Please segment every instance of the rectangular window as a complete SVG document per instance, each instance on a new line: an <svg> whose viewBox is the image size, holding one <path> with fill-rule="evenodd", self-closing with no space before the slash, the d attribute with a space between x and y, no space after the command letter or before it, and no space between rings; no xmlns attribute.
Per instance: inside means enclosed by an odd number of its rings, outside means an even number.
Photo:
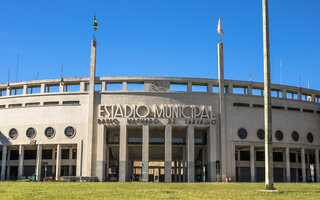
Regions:
<svg viewBox="0 0 320 200"><path fill-rule="evenodd" d="M273 161L276 162L283 162L283 153L281 152L273 152Z"/></svg>
<svg viewBox="0 0 320 200"><path fill-rule="evenodd" d="M38 150L25 150L24 153L24 159L27 160L35 160L36 159L37 151Z"/></svg>
<svg viewBox="0 0 320 200"><path fill-rule="evenodd" d="M233 103L233 106L238 107L249 107L251 106L247 103Z"/></svg>
<svg viewBox="0 0 320 200"><path fill-rule="evenodd" d="M16 107L22 107L22 104L9 104L9 108Z"/></svg>
<svg viewBox="0 0 320 200"><path fill-rule="evenodd" d="M61 159L69 159L69 149L62 149L61 155Z"/></svg>
<svg viewBox="0 0 320 200"><path fill-rule="evenodd" d="M303 112L312 113L314 113L314 110L307 109L303 109Z"/></svg>
<svg viewBox="0 0 320 200"><path fill-rule="evenodd" d="M72 152L72 159L77 159L77 149L73 149Z"/></svg>
<svg viewBox="0 0 320 200"><path fill-rule="evenodd" d="M240 151L240 161L250 161L250 151Z"/></svg>
<svg viewBox="0 0 320 200"><path fill-rule="evenodd" d="M257 151L256 154L256 161L265 161L265 153L261 151Z"/></svg>
<svg viewBox="0 0 320 200"><path fill-rule="evenodd" d="M288 107L287 110L294 111L300 111L300 108Z"/></svg>
<svg viewBox="0 0 320 200"><path fill-rule="evenodd" d="M63 104L66 105L78 105L81 103L78 101L63 101Z"/></svg>
<svg viewBox="0 0 320 200"><path fill-rule="evenodd" d="M19 151L17 150L11 150L10 153L10 160L19 160Z"/></svg>
<svg viewBox="0 0 320 200"><path fill-rule="evenodd" d="M0 160L2 160L2 151L0 151Z"/></svg>
<svg viewBox="0 0 320 200"><path fill-rule="evenodd" d="M315 154L309 154L309 163L314 164L315 162Z"/></svg>
<svg viewBox="0 0 320 200"><path fill-rule="evenodd" d="M43 105L59 105L59 101L53 101L51 102L44 102Z"/></svg>
<svg viewBox="0 0 320 200"><path fill-rule="evenodd" d="M238 158L238 151L235 151L235 159L237 162Z"/></svg>
<svg viewBox="0 0 320 200"><path fill-rule="evenodd" d="M256 108L264 108L264 105L258 104L253 104L253 107Z"/></svg>
<svg viewBox="0 0 320 200"><path fill-rule="evenodd" d="M52 152L54 152L50 149L45 149L43 150L42 151L42 159L52 159Z"/></svg>
<svg viewBox="0 0 320 200"><path fill-rule="evenodd" d="M298 153L298 162L301 163L301 153Z"/></svg>
<svg viewBox="0 0 320 200"><path fill-rule="evenodd" d="M296 161L296 153L290 153L290 162L295 163Z"/></svg>
<svg viewBox="0 0 320 200"><path fill-rule="evenodd" d="M32 106L36 106L40 105L40 102L34 102L30 103L26 103L25 106L28 107Z"/></svg>

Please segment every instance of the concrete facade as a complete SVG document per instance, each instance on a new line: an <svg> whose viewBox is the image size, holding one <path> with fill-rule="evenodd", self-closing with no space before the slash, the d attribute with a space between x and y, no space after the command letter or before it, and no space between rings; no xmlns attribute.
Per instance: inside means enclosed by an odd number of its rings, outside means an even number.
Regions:
<svg viewBox="0 0 320 200"><path fill-rule="evenodd" d="M223 79L223 61L222 44L218 44L219 58L219 79L182 78L168 77L95 77L95 53L97 44L92 42L90 78L70 78L28 81L4 84L0 84L0 132L1 180L15 180L34 177L39 181L46 177L58 180L63 176L97 177L101 181L128 181L181 182L223 181L227 178L233 181L264 181L264 140L263 83L229 80ZM287 182L307 182L312 180L310 169L314 168L315 181L319 182L320 116L320 91L290 86L271 84L273 126L272 127L273 143L274 181Z"/></svg>

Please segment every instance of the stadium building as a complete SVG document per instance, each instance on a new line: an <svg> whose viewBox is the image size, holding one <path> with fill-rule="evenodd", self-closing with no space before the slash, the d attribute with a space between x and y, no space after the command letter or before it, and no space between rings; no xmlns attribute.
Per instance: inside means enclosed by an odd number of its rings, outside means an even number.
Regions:
<svg viewBox="0 0 320 200"><path fill-rule="evenodd" d="M62 177L74 179L95 177L101 181L121 181L198 182L202 181L217 182L230 178L234 181L264 181L264 118L263 83L247 81L224 80L223 59L223 43L218 44L218 60L219 79L160 77L95 77L96 41L92 41L91 52L90 78L67 78L29 81L0 84L0 161L1 180L16 180L30 178L35 175L37 181L47 177L58 180ZM272 84L273 150L274 180L281 182L310 182L313 174L316 181L320 182L319 163L320 135L320 91L291 86Z"/></svg>

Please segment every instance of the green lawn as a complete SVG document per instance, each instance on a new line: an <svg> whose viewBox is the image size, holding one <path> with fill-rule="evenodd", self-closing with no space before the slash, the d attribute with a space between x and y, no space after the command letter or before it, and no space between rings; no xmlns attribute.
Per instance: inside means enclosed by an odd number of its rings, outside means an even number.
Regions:
<svg viewBox="0 0 320 200"><path fill-rule="evenodd" d="M263 183L77 183L55 182L0 182L0 199L50 199L110 199L291 199L320 199L320 184L285 183L276 183L275 186L279 191L278 193L258 193L257 190L265 188Z"/></svg>

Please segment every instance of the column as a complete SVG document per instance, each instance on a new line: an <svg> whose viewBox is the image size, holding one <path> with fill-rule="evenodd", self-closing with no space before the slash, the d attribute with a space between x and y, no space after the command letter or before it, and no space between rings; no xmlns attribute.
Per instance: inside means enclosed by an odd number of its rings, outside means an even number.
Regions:
<svg viewBox="0 0 320 200"><path fill-rule="evenodd" d="M216 143L216 126L210 125L210 126L207 130L207 171L208 181L211 182L216 182Z"/></svg>
<svg viewBox="0 0 320 200"><path fill-rule="evenodd" d="M290 152L289 147L287 147L285 148L286 160L286 178L287 182L291 182L291 173L290 169L291 171L290 166Z"/></svg>
<svg viewBox="0 0 320 200"><path fill-rule="evenodd" d="M41 84L41 86L40 93L43 94L45 93L45 89L46 85L45 84Z"/></svg>
<svg viewBox="0 0 320 200"><path fill-rule="evenodd" d="M187 182L187 175L186 160L186 149L184 146L182 151L183 153L183 182Z"/></svg>
<svg viewBox="0 0 320 200"><path fill-rule="evenodd" d="M1 173L1 181L4 181L5 179L5 173L6 165L6 161L7 157L6 159L7 151L7 146L3 145L2 148L2 158Z"/></svg>
<svg viewBox="0 0 320 200"><path fill-rule="evenodd" d="M10 170L11 168L10 163L7 167L6 181L7 179L9 182L10 178ZM8 157L9 158L10 158L9 154Z"/></svg>
<svg viewBox="0 0 320 200"><path fill-rule="evenodd" d="M143 139L142 140L142 181L144 182L148 182L149 173L148 175L149 168L148 166L149 164L149 126L142 126L142 135Z"/></svg>
<svg viewBox="0 0 320 200"><path fill-rule="evenodd" d="M28 93L28 89L27 85L23 85L23 95L29 94ZM32 87L31 90L32 92Z"/></svg>
<svg viewBox="0 0 320 200"><path fill-rule="evenodd" d="M202 151L202 156L201 154L202 158L201 170L202 178L201 176L201 181L202 183L205 177L205 166L204 168L205 164L204 166L205 159L205 155L204 151L205 153L205 149L203 146Z"/></svg>
<svg viewBox="0 0 320 200"><path fill-rule="evenodd" d="M126 177L127 179L127 125L120 125L120 141L119 158L119 182L125 182L127 181Z"/></svg>
<svg viewBox="0 0 320 200"><path fill-rule="evenodd" d="M176 182L181 182L181 161L178 161L178 181Z"/></svg>
<svg viewBox="0 0 320 200"><path fill-rule="evenodd" d="M194 126L192 125L188 125L187 130L187 142L186 140L187 148L187 176L188 182L194 182L195 180L195 176L194 165L195 167L194 159L195 155L194 154Z"/></svg>
<svg viewBox="0 0 320 200"><path fill-rule="evenodd" d="M189 81L187 84L187 92L192 92L192 82Z"/></svg>
<svg viewBox="0 0 320 200"><path fill-rule="evenodd" d="M77 164L76 169L76 176L82 176L82 161L83 157L82 159L83 153L83 140L81 140L77 145L77 157L76 166Z"/></svg>
<svg viewBox="0 0 320 200"><path fill-rule="evenodd" d="M40 181L41 177L41 170L42 154L42 145L38 144L37 147L37 151L36 166L36 180L39 181Z"/></svg>
<svg viewBox="0 0 320 200"><path fill-rule="evenodd" d="M105 126L103 125L98 125L97 138L97 156L96 171L96 175L101 182L105 181L105 151L106 135Z"/></svg>
<svg viewBox="0 0 320 200"><path fill-rule="evenodd" d="M165 182L172 182L171 170L172 154L172 126L170 125L166 125L165 128Z"/></svg>
<svg viewBox="0 0 320 200"><path fill-rule="evenodd" d="M57 146L57 150L56 165L56 176L55 178L57 182L60 178L61 170L61 144L58 144Z"/></svg>
<svg viewBox="0 0 320 200"><path fill-rule="evenodd" d="M317 180L318 184L320 181L320 171L319 166L320 168L319 163L319 149L316 149L315 152L315 162L316 160L315 166L316 164L315 169Z"/></svg>
<svg viewBox="0 0 320 200"><path fill-rule="evenodd" d="M302 182L305 183L306 181L306 170L305 155L305 150L303 147L301 150L301 157L302 171Z"/></svg>
<svg viewBox="0 0 320 200"><path fill-rule="evenodd" d="M177 161L174 161L174 182L177 182Z"/></svg>
<svg viewBox="0 0 320 200"><path fill-rule="evenodd" d="M251 182L254 182L255 180L255 160L254 151L254 147L252 144L250 147L250 166L251 178Z"/></svg>
<svg viewBox="0 0 320 200"><path fill-rule="evenodd" d="M18 173L18 180L21 180L21 176L23 175L23 169L24 153L24 147L23 145L19 145L19 158Z"/></svg>
<svg viewBox="0 0 320 200"><path fill-rule="evenodd" d="M228 92L229 94L233 94L233 84L229 84L228 87Z"/></svg>

